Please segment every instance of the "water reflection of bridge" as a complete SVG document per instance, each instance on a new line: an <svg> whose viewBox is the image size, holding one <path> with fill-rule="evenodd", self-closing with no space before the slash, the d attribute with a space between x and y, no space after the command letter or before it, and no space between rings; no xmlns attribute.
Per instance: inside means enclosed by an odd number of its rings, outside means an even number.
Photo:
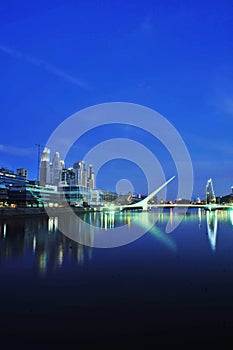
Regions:
<svg viewBox="0 0 233 350"><path fill-rule="evenodd" d="M119 226L126 225L127 230L130 230L133 223L144 228L146 232L152 235L169 249L176 250L175 235L167 235L164 231L163 227L168 221L172 225L179 213L172 208L168 211L161 208L157 210L133 212L108 212L98 213L94 212L85 214L78 218L76 222L67 220L60 223L65 230L70 224L76 232L79 241L82 236L87 246L75 242L59 232L59 217L39 218L21 218L13 220L7 219L0 223L0 259L8 259L12 257L21 259L22 257L27 256L35 260L38 270L43 273L50 269L56 269L65 264L70 259L74 259L77 263L81 264L91 259L92 255L92 244L95 237L95 228L98 226L104 230L113 229ZM233 225L233 210L224 211L214 210L208 211L198 208L198 210L192 210L187 212L186 219L196 216L200 229L206 228L206 232L211 249L215 252L217 244L218 220L226 220ZM157 224L152 225L153 221Z"/></svg>
<svg viewBox="0 0 233 350"><path fill-rule="evenodd" d="M206 215L207 231L208 236L209 240L212 250L215 250L216 248L217 231L218 221L218 213L215 211L209 212L211 211L207 211Z"/></svg>
<svg viewBox="0 0 233 350"><path fill-rule="evenodd" d="M137 203L122 205L115 206L115 209L128 210L141 209L145 211L154 208L181 208L185 209L192 208L202 208L209 211L220 210L232 208L233 210L233 206L229 205L216 204L216 197L214 191L213 182L211 178L207 181L206 190L206 204L196 203L198 204L188 203L183 204L179 203L168 203L170 204L162 203L150 204L149 201L171 182L176 176L173 176L163 184L145 198Z"/></svg>
<svg viewBox="0 0 233 350"><path fill-rule="evenodd" d="M206 211L204 216L206 217L206 226L207 234L211 249L215 252L217 244L218 222L220 220L225 220L230 221L232 226L233 226L233 210L224 211L220 211L214 210L216 211ZM200 209L198 209L199 223L199 228L201 228L202 216L203 211Z"/></svg>

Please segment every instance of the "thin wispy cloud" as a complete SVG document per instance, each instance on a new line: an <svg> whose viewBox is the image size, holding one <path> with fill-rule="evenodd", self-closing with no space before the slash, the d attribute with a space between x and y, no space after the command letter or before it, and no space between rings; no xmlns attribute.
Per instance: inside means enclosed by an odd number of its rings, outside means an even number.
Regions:
<svg viewBox="0 0 233 350"><path fill-rule="evenodd" d="M4 145L0 144L0 154L2 153L10 155L19 156L28 157L33 156L34 158L35 154L35 148L25 148L12 146L8 145Z"/></svg>
<svg viewBox="0 0 233 350"><path fill-rule="evenodd" d="M12 49L8 47L4 46L0 44L0 51L1 51L17 59L31 64L39 67L63 79L84 89L90 89L90 85L85 82L72 76L73 75L68 74L62 70L44 61L28 55L24 54L17 50Z"/></svg>

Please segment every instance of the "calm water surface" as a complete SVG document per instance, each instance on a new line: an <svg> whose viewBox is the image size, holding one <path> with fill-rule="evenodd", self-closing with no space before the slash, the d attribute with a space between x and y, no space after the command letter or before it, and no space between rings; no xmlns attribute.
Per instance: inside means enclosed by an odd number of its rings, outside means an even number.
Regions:
<svg viewBox="0 0 233 350"><path fill-rule="evenodd" d="M12 349L22 345L31 349L68 348L72 345L81 348L100 345L110 347L114 345L119 347L141 345L182 345L186 347L192 344L210 346L218 344L223 345L233 337L233 211L221 211L209 214L199 210L189 211L180 225L170 234L165 233L166 224L176 218L170 210L164 210L159 216L155 226L139 239L132 243L121 247L108 249L94 248L81 245L69 239L57 229L58 217L0 219L0 271L1 285L0 300L1 304L0 323L1 343ZM131 220L137 220L142 226L145 213L128 213L99 218L101 214L86 214L82 219L87 222L94 221L98 225L106 225L112 227L123 224L130 225ZM92 239L89 232L84 232L88 240Z"/></svg>

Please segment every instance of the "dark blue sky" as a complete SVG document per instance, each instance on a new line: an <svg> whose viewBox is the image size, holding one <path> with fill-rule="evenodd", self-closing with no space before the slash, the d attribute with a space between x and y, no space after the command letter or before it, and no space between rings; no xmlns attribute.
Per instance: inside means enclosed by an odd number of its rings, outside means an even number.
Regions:
<svg viewBox="0 0 233 350"><path fill-rule="evenodd" d="M37 160L36 143L45 144L53 130L64 120L72 114L86 107L100 103L119 101L137 103L156 110L171 122L183 138L190 153L194 170L194 197L198 195L203 196L207 179L212 177L217 195L228 194L233 183L233 145L232 140L233 110L233 4L231 0L193 1L147 1L68 1L5 1L0 2L0 80L1 92L0 97L1 119L0 165L15 169L19 167L28 167L30 178L36 178ZM77 154L69 159L70 163L81 159L87 150L95 144L110 137L115 133L117 137L130 137L150 148L158 157L166 175L172 177L173 171L164 155L164 150L159 151L149 136L134 130L126 135L119 130L112 131L103 129L100 134L96 132L86 136L79 144ZM102 170L98 185L112 190L118 178L124 177L122 168L126 164L122 161L118 165L108 164ZM140 172L133 167L130 174L130 164L124 168L138 192L145 192L144 180L139 181ZM121 170L117 176L116 168ZM110 176L114 168L114 176Z"/></svg>

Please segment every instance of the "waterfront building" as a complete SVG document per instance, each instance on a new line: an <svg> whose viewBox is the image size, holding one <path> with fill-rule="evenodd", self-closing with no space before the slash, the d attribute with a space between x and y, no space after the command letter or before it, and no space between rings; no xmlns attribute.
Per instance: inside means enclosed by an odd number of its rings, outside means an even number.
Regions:
<svg viewBox="0 0 233 350"><path fill-rule="evenodd" d="M74 184L62 184L60 183L58 187L58 191L60 192L60 203L64 205L68 203L69 205L74 206L85 206L90 204L91 197L91 193L90 189L85 186L78 185Z"/></svg>
<svg viewBox="0 0 233 350"><path fill-rule="evenodd" d="M36 181L29 181L27 178L27 174L26 169L22 168L17 169L17 174L15 174L13 170L2 168L0 171L0 205L27 206L45 206L58 204L60 201L60 194L57 190L56 186L47 185L43 186L38 186Z"/></svg>
<svg viewBox="0 0 233 350"><path fill-rule="evenodd" d="M0 183L0 207L4 206L7 203L8 199L8 190L5 184Z"/></svg>
<svg viewBox="0 0 233 350"><path fill-rule="evenodd" d="M29 182L26 177L22 175L18 170L16 175L14 171L6 168L1 168L0 171L0 206L4 206L9 204L9 194L12 187L17 186L26 186Z"/></svg>
<svg viewBox="0 0 233 350"><path fill-rule="evenodd" d="M30 207L34 206L36 207L51 206L55 206L60 204L60 194L55 186L42 186L34 185L26 184L28 185L16 186L11 186L8 192L8 205L14 205L20 207Z"/></svg>
<svg viewBox="0 0 233 350"><path fill-rule="evenodd" d="M10 186L17 185L24 185L29 182L28 181L24 176L17 174L15 174L13 170L10 170L6 168L1 168L0 171L0 184L4 184L8 189Z"/></svg>

